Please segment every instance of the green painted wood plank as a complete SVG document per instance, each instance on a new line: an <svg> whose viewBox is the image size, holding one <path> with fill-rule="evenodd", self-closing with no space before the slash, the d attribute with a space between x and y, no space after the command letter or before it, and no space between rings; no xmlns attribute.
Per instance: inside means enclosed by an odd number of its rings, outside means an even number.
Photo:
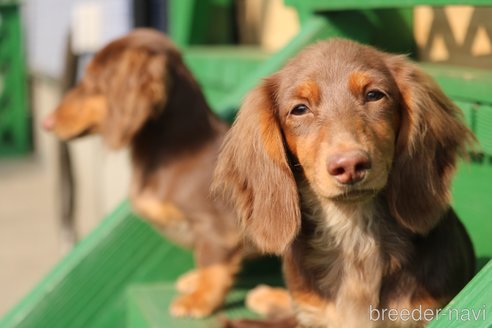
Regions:
<svg viewBox="0 0 492 328"><path fill-rule="evenodd" d="M434 64L422 64L421 67L433 77L439 83L446 93L449 96L454 99L461 99L469 101L482 102L492 104L492 70L482 70L473 68Z"/></svg>
<svg viewBox="0 0 492 328"><path fill-rule="evenodd" d="M128 297L127 328L209 328L221 326L221 318L227 317L232 318L258 318L244 307L244 299L248 289L242 288L237 288L229 293L223 308L214 315L204 319L199 320L186 318L174 318L169 315L169 308L172 301L177 295L173 285L171 284L151 284L147 285L133 286L129 288L127 296Z"/></svg>
<svg viewBox="0 0 492 328"><path fill-rule="evenodd" d="M252 260L246 261L241 272L237 277L235 285L231 291L227 296L224 306L220 309L213 316L201 320L181 319L172 318L169 314L169 306L176 295L177 295L173 285L169 283L147 284L137 284L129 287L127 295L127 328L142 328L146 327L159 328L211 328L220 327L221 318L257 318L257 315L251 312L245 308L244 301L247 291L259 284L266 284L272 286L283 286L283 281L281 271L281 263L277 257L265 257Z"/></svg>
<svg viewBox="0 0 492 328"><path fill-rule="evenodd" d="M172 39L177 45L182 46L186 45L190 42L192 30L193 16L196 0L171 0L168 5L169 17L173 17L169 21L169 34Z"/></svg>
<svg viewBox="0 0 492 328"><path fill-rule="evenodd" d="M168 0L169 22L169 33L174 42L180 46L184 46L192 44L223 44L231 43L234 39L234 32L233 21L230 16L234 13L233 0Z"/></svg>
<svg viewBox="0 0 492 328"><path fill-rule="evenodd" d="M480 145L485 154L492 156L492 104L488 105L482 105L477 108L476 113L476 132L477 137L480 141ZM489 86L492 91L492 84ZM489 161L492 161L492 158L489 158ZM492 163L489 164L492 165Z"/></svg>
<svg viewBox="0 0 492 328"><path fill-rule="evenodd" d="M136 282L170 281L191 268L193 263L191 254L167 242L147 224L131 213L129 204L125 202L56 266L31 292L0 321L0 327L48 327L52 328L81 327L122 327L124 323L124 292L129 283Z"/></svg>
<svg viewBox="0 0 492 328"><path fill-rule="evenodd" d="M328 0L330 1L322 0L284 0L287 5L293 6L301 10L306 10L313 12L331 10L343 10L354 9L359 10L366 9L389 8L398 8L413 7L421 5L437 6L458 5L488 6L492 5L492 0L362 0Z"/></svg>
<svg viewBox="0 0 492 328"><path fill-rule="evenodd" d="M184 49L184 58L189 67L202 87L208 101L212 108L216 108L222 99L232 92L253 71L257 69L265 60L269 58L272 54L257 47L245 46L192 46Z"/></svg>
<svg viewBox="0 0 492 328"><path fill-rule="evenodd" d="M16 5L17 1L5 2L0 7L0 121L0 155L20 155L24 154L30 150L30 136L29 113L27 105L27 82L24 59L23 38L19 5Z"/></svg>
<svg viewBox="0 0 492 328"><path fill-rule="evenodd" d="M492 222L491 218L492 208L492 164L485 161L481 163L470 163L462 162L452 185L452 203L454 208L466 227L472 239L477 256L481 261L492 258L492 228Z"/></svg>
<svg viewBox="0 0 492 328"><path fill-rule="evenodd" d="M476 128L475 125L475 120L476 110L477 106L476 103L468 102L460 100L454 100L455 104L462 110L464 120L468 127L470 127L474 132Z"/></svg>

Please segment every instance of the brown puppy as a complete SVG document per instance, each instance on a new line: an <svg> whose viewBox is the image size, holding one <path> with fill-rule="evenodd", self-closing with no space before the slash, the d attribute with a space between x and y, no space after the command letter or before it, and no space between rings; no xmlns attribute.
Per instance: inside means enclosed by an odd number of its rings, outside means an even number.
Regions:
<svg viewBox="0 0 492 328"><path fill-rule="evenodd" d="M303 327L336 327L423 326L429 317L406 320L406 312L420 307L434 310L443 306L467 283L474 273L474 253L467 233L449 205L450 184L458 155L463 154L466 143L475 139L462 122L460 111L428 76L402 56L391 55L351 41L336 39L310 46L291 61L280 71L267 79L248 95L232 128L226 138L216 171L216 188L236 206L244 232L265 252L282 254L287 285L294 302L298 324ZM396 309L401 316L394 320L387 317L389 309Z"/></svg>
<svg viewBox="0 0 492 328"><path fill-rule="evenodd" d="M100 133L108 146L114 149L129 146L131 150L132 170L131 201L135 210L171 239L180 244L193 248L198 269L182 277L176 285L183 295L172 304L172 315L201 317L208 315L221 304L242 259L242 249L241 240L230 209L209 197L209 189L220 145L228 127L213 114L207 104L200 88L183 62L179 52L168 38L156 31L140 29L112 42L97 53L88 66L84 76L80 83L66 95L57 109L44 122L45 127L63 139L68 140L90 133Z"/></svg>

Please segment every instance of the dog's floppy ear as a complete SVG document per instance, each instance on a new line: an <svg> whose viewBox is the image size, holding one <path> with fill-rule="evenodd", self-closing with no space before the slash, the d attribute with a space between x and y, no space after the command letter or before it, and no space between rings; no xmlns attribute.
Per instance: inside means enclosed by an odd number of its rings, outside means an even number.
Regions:
<svg viewBox="0 0 492 328"><path fill-rule="evenodd" d="M389 179L387 194L390 211L395 218L405 227L416 233L425 234L436 224L449 206L451 178L455 170L458 155L464 155L466 145L475 139L463 122L461 112L430 77L403 56L390 56L386 60L401 93L401 120L394 163Z"/></svg>
<svg viewBox="0 0 492 328"><path fill-rule="evenodd" d="M106 77L106 94L108 107L106 120L102 128L102 134L105 141L111 148L119 148L128 144L133 137L152 115L157 115L162 109L167 100L167 96L169 80L167 76L167 58L162 54L149 53L143 49L130 49L125 51L112 63L108 64L110 68Z"/></svg>
<svg viewBox="0 0 492 328"><path fill-rule="evenodd" d="M294 177L288 163L287 156L284 148L283 139L276 113L274 95L276 86L275 79L271 78L266 80L258 87L249 93L242 106L235 122L227 135L220 154L215 174L214 191L231 201L236 210L242 227L247 236L264 252L281 254L293 240L300 228L300 219L299 198Z"/></svg>

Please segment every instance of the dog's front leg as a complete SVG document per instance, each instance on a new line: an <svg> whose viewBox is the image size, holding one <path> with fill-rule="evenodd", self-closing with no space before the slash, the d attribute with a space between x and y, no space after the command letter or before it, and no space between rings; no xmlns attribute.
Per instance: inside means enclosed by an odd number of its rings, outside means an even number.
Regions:
<svg viewBox="0 0 492 328"><path fill-rule="evenodd" d="M242 256L241 250L239 246L229 249L225 249L215 241L205 238L196 241L195 248L195 253L197 268L187 273L178 280L177 284L177 288L182 294L173 301L170 311L173 316L180 317L185 316L199 318L207 316L222 305L226 295L233 283L235 274L238 272Z"/></svg>

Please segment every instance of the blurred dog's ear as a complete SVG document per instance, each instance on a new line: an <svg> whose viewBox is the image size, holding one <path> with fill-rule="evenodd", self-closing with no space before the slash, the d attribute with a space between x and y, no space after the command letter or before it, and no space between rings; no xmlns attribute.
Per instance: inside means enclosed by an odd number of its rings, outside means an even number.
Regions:
<svg viewBox="0 0 492 328"><path fill-rule="evenodd" d="M167 58L161 54L156 54L140 49L130 49L125 51L113 62L108 65L112 68L106 76L108 81L101 81L107 84L106 93L108 109L106 119L102 129L102 134L105 141L111 148L119 148L127 145L134 136L151 116L160 114L167 100L170 80L167 70Z"/></svg>
<svg viewBox="0 0 492 328"><path fill-rule="evenodd" d="M288 164L281 131L275 112L274 90L276 86L274 79L270 79L249 93L240 110L237 118L231 129L227 135L220 154L215 176L214 190L219 191L222 196L231 201L238 214L242 228L248 237L264 252L281 254L296 236L300 228L300 219L299 198L295 180L292 172Z"/></svg>
<svg viewBox="0 0 492 328"><path fill-rule="evenodd" d="M449 206L450 200L450 188L451 178L455 170L458 155L464 155L466 145L473 141L474 137L463 122L461 112L430 77L403 56L388 56L387 63L400 90L401 98L401 121L397 144L396 156L388 185L387 195L390 210L393 216L404 226L414 232L424 234L434 227Z"/></svg>

